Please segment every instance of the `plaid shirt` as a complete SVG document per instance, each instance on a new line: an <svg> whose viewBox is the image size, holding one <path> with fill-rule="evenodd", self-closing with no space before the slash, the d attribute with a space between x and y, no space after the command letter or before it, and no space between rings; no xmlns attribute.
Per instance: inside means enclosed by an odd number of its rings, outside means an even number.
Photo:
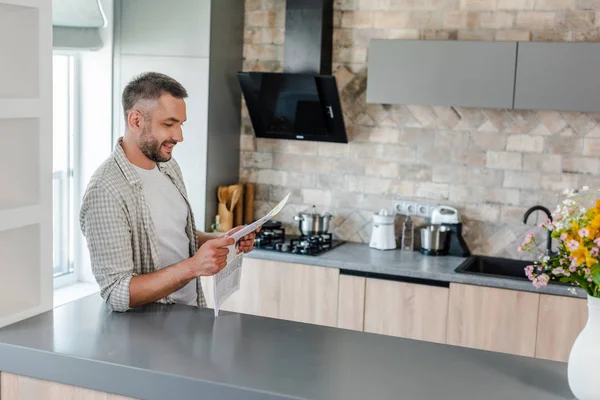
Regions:
<svg viewBox="0 0 600 400"><path fill-rule="evenodd" d="M122 138L120 138L113 153L98 169L93 175L84 195L80 212L80 225L89 249L93 274L100 287L100 294L112 310L125 311L129 309L130 295L129 288L132 277L157 271L161 265L158 250L158 242L154 226L143 192L142 182L121 147ZM184 198L188 206L186 233L189 238L189 252L190 256L196 253L198 246L194 219L179 166L174 159L164 163L157 163L159 170L169 177ZM199 277L196 282L198 296L197 305L205 308L206 304ZM157 302L164 303L174 303L168 295Z"/></svg>

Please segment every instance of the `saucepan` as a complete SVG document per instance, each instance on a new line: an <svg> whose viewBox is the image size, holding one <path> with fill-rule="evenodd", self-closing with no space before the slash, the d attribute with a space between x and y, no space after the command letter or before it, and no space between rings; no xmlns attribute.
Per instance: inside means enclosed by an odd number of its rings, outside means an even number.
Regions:
<svg viewBox="0 0 600 400"><path fill-rule="evenodd" d="M302 234L307 236L314 235L318 235L323 234L328 232L329 228L329 222L333 219L333 215L326 213L322 215L316 212L316 208L317 207L313 206L311 211L305 211L300 213L293 218L299 222L299 229Z"/></svg>

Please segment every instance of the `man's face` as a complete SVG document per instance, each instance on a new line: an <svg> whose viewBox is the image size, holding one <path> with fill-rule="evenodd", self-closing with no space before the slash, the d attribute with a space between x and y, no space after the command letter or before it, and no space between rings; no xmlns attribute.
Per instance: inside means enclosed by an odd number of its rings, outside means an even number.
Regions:
<svg viewBox="0 0 600 400"><path fill-rule="evenodd" d="M178 99L168 94L163 94L159 99L155 108L145 116L144 121L143 128L138 138L138 145L140 149L146 157L155 162L165 162L170 160L172 156L172 150L177 143L183 141L182 126L186 119L186 107L184 99Z"/></svg>

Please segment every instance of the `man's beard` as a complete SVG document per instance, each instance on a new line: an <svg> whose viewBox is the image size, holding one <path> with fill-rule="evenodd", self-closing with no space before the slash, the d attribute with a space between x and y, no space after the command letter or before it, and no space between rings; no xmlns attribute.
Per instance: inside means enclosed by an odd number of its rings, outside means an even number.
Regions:
<svg viewBox="0 0 600 400"><path fill-rule="evenodd" d="M155 162L166 162L170 160L172 156L169 152L165 155L162 155L161 152L162 145L167 144L176 144L176 142L169 140L159 143L151 134L150 128L145 126L140 137L140 149L145 156L151 160Z"/></svg>

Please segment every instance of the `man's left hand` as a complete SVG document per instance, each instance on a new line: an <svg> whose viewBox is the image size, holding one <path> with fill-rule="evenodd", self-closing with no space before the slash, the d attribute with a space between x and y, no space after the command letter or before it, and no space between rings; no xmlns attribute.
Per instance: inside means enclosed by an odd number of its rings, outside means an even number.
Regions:
<svg viewBox="0 0 600 400"><path fill-rule="evenodd" d="M254 248L254 242L256 235L256 233L260 231L260 227L256 231L249 234L241 238L238 242L238 254L242 252L247 253L251 252ZM244 226L239 226L234 228L226 233L226 235L230 236L244 228Z"/></svg>

